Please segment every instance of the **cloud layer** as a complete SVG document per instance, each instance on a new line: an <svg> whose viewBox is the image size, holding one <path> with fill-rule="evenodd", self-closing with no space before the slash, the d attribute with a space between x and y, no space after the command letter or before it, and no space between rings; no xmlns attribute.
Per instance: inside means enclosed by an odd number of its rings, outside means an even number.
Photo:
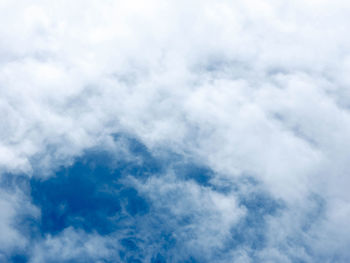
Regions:
<svg viewBox="0 0 350 263"><path fill-rule="evenodd" d="M2 0L0 4L0 171L1 177L0 200L0 261L17 262L87 262L121 261L132 262L349 262L350 229L347 222L350 215L350 204L348 167L350 123L350 79L347 74L350 68L349 5L346 1L296 1L282 3L274 0L260 1L166 1L62 1L55 3L40 1ZM96 168L99 158L105 161Z"/></svg>

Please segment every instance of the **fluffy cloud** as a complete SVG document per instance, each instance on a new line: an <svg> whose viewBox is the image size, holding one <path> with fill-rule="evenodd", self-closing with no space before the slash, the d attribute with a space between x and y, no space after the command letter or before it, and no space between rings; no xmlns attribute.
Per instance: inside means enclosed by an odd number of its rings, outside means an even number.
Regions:
<svg viewBox="0 0 350 263"><path fill-rule="evenodd" d="M189 239L187 249L206 249L214 237L222 261L250 262L259 259L266 262L294 262L298 253L306 263L327 260L347 262L350 230L346 223L349 213L348 139L350 130L349 56L350 40L347 33L349 3L342 1L296 1L285 3L272 0L262 1L194 1L190 4L184 1L61 1L57 3L38 1L0 1L0 115L0 165L3 182L8 173L36 178L51 178L60 166L70 166L89 149L98 147L117 152L116 158L133 160L135 153L113 138L114 134L127 134L144 144L154 158L164 159L165 151L208 167L213 171L207 185L181 178L181 171L174 172L171 167L144 181L131 181L155 206L179 217L191 212L199 225L189 230L197 238ZM244 218L250 218L249 206L241 197L262 191L285 207L278 213L264 213L265 247L258 251L246 242L235 249L221 250L235 226L245 229ZM0 241L2 251L26 246L26 239L11 224L20 214L21 207L30 206L30 195L23 190L9 192L2 186L0 197L0 227L11 242ZM64 249L63 240L95 239L93 235L69 229L56 236L39 241L54 254ZM38 245L34 262L44 262L40 255L46 250ZM255 180L257 184L246 184L240 181L247 177ZM205 260L210 260L215 249L211 246ZM166 199L173 192L180 194L179 199ZM180 235L186 231L174 223ZM99 236L94 243L105 244ZM164 195L165 203L155 197ZM224 193L216 189L232 189ZM251 230L254 236L260 234Z"/></svg>

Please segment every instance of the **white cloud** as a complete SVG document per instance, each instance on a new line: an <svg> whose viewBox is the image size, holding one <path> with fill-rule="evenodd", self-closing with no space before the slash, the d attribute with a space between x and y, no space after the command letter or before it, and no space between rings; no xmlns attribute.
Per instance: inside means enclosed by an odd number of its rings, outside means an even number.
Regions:
<svg viewBox="0 0 350 263"><path fill-rule="evenodd" d="M113 253L113 249L117 247L110 238L102 237L97 234L88 234L82 231L77 231L71 228L67 228L58 236L53 237L49 235L42 243L38 243L31 252L32 256L30 262L45 262L57 260L62 262L74 260L79 261L86 261L103 262L103 259L107 259L114 255L115 260L118 255Z"/></svg>
<svg viewBox="0 0 350 263"><path fill-rule="evenodd" d="M301 208L297 206L312 193L320 195L328 204L322 229L329 229L334 239L349 245L349 240L342 234L345 229L331 228L333 224L346 226L346 220L349 215L348 137L350 126L348 76L350 39L347 33L349 21L349 4L345 1L296 1L285 3L274 1L194 1L190 4L184 1L62 1L53 4L43 1L17 1L0 1L0 115L0 166L3 172L23 172L36 175L39 166L49 174L58 164L67 164L85 149L108 142L112 133L123 131L135 135L153 150L159 147L168 147L177 152L187 154L218 172L216 180L234 181L242 174L251 173L277 198L282 198L291 209L290 213L308 210L307 206ZM297 225L282 217L278 219L292 227ZM12 205L4 198L1 203L11 211ZM322 250L322 237L315 249ZM7 224L8 219L2 218L0 224ZM218 204L224 205L226 201L219 198ZM207 202L214 202L215 197L211 196ZM325 248L336 251L338 247Z"/></svg>
<svg viewBox="0 0 350 263"><path fill-rule="evenodd" d="M38 218L40 213L37 208L32 205L28 197L24 195L22 191L18 189L1 189L0 192L0 229L1 233L0 238L0 258L4 257L5 258L9 255L16 249L21 251L25 249L28 244L28 241L26 235L23 231L27 231L23 225L20 229L17 226L22 223L19 220L19 216L27 217Z"/></svg>
<svg viewBox="0 0 350 263"><path fill-rule="evenodd" d="M208 187L202 187L192 181L184 182L177 179L176 174L170 173L157 178L152 177L145 183L137 183L137 189L153 203L155 216L161 218L165 216L161 222L165 222L173 231L172 235L177 239L177 250L182 251L182 255L177 255L176 250L173 253L178 262L185 259L187 254L191 255L191 253L199 256L206 260L215 260L215 252L224 249L232 235L231 229L241 217L245 215L245 208L238 205L237 198L234 194L225 194L214 191ZM167 211L165 215L159 214L159 211Z"/></svg>

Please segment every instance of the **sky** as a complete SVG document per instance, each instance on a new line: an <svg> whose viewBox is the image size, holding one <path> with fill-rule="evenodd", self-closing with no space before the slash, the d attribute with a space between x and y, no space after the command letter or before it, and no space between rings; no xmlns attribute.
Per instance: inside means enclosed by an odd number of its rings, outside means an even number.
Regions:
<svg viewBox="0 0 350 263"><path fill-rule="evenodd" d="M298 0L288 1L266 0L194 0L190 1L147 0L77 0L73 1L13 0L0 0L0 263L100 263L115 262L138 263L261 263L350 263L350 171L348 167L350 154L350 37L348 33L350 22L350 2L343 0Z"/></svg>

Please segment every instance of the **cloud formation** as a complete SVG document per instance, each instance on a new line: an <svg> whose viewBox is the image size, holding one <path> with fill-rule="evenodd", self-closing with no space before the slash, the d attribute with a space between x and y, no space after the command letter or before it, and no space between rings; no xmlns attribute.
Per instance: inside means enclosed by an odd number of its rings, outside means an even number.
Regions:
<svg viewBox="0 0 350 263"><path fill-rule="evenodd" d="M297 1L282 3L274 0L258 1L169 1L62 1L53 4L43 1L2 0L0 4L0 176L0 227L3 234L0 238L0 260L11 262L90 261L154 262L349 262L350 229L347 225L350 209L348 165L350 124L349 60L350 40L347 33L350 5L345 1ZM91 156L105 161L98 170Z"/></svg>

